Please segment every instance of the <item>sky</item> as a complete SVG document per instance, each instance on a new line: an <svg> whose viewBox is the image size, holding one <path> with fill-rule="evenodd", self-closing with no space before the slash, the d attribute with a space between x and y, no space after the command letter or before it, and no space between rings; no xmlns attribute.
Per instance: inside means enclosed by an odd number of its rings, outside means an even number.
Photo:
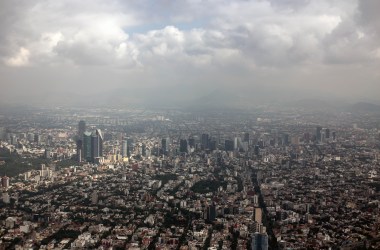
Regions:
<svg viewBox="0 0 380 250"><path fill-rule="evenodd" d="M0 0L0 103L15 103L53 105L84 105L88 104L111 105L147 104L156 105L173 105L222 101L244 105L276 101L315 98L358 101L380 101L380 93L380 1L376 0L187 0L180 1L162 0L80 0Z"/></svg>

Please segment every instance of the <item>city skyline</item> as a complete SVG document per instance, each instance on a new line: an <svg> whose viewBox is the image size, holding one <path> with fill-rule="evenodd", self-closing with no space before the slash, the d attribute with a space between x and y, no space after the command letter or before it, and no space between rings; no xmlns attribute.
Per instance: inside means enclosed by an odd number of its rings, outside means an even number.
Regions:
<svg viewBox="0 0 380 250"><path fill-rule="evenodd" d="M0 110L0 206L1 248L108 249L112 248L133 249L233 249L287 249L292 248L325 249L330 248L359 249L380 249L380 237L380 192L379 160L380 154L380 119L377 113L325 112L297 109L277 110L270 107L262 111L239 112L227 110L223 112L194 112L170 109L164 110L65 108L49 108L43 107L3 114ZM83 142L77 134L84 130Z"/></svg>
<svg viewBox="0 0 380 250"><path fill-rule="evenodd" d="M380 3L374 0L298 1L279 1L273 0L251 1L154 1L123 2L125 1L96 1L1 1L0 30L2 34L0 41L1 102L7 104L70 105L85 105L96 99L102 105L154 105L171 106L199 104L209 104L204 99L217 99L216 106L223 102L227 105L247 106L300 99L315 99L345 101L365 101L378 102L380 90L378 69L380 65L379 20L375 10L380 8Z"/></svg>

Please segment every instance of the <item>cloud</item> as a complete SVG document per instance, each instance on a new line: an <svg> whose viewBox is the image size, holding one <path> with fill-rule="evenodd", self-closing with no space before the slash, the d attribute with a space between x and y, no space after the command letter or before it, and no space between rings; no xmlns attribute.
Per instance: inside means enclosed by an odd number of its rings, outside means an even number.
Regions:
<svg viewBox="0 0 380 250"><path fill-rule="evenodd" d="M19 66L24 66L28 65L29 61L30 54L29 50L28 50L23 47L21 47L17 53L13 56L5 60L5 63L10 66L21 67Z"/></svg>
<svg viewBox="0 0 380 250"><path fill-rule="evenodd" d="M379 2L375 0L322 0L318 1L302 0L242 0L232 1L220 0L152 1L144 0L138 1L102 0L33 1L17 0L17 4L9 0L0 1L0 59L3 79L0 83L1 87L11 89L13 85L27 82L32 86L45 86L63 90L67 85L82 91L94 87L100 91L105 91L109 88L125 88L133 90L155 86L170 88L174 86L188 90L193 88L196 93L211 89L238 85L247 89L285 89L315 93L327 81L336 92L341 88L340 82L346 82L353 91L361 88L356 82L360 80L364 67L366 74L365 80L373 96L376 91L376 68L380 67L379 18L376 12ZM17 69L18 77L13 73Z"/></svg>
<svg viewBox="0 0 380 250"><path fill-rule="evenodd" d="M200 3L196 1L186 1L182 3L167 1L159 1L149 8L149 1L131 4L117 1L106 4L102 1L41 1L33 6L27 5L24 10L25 18L17 17L18 22L14 25L16 32L7 34L9 47L15 44L32 52L29 60L30 64L54 62L71 63L78 65L103 65L128 68L146 66L153 66L163 60L176 62L180 60L194 65L212 63L224 65L230 58L239 54L244 57L243 61L257 66L270 67L296 66L303 63L321 63L325 62L353 63L347 60L364 60L358 56L346 56L347 51L365 42L366 46L372 42L372 35L355 23L358 14L361 25L368 27L377 21L377 15L363 15L370 12L375 2L370 1L359 1L359 10L355 9L356 1L274 1L238 1L230 2L211 0ZM376 49L373 44L370 51L360 51L361 57L376 59ZM156 22L164 26L160 28L139 30L139 26L151 25ZM353 37L353 34L360 34L360 37ZM203 27L191 27L199 24ZM142 22L141 17L148 18ZM187 23L186 28L180 28ZM206 11L213 8L213 12ZM196 14L191 10L198 10Z"/></svg>

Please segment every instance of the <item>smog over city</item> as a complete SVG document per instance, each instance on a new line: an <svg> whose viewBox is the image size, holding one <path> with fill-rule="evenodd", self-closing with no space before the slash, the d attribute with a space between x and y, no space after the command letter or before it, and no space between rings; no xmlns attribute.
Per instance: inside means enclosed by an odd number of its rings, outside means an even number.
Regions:
<svg viewBox="0 0 380 250"><path fill-rule="evenodd" d="M188 0L179 1L161 0L0 0L0 249L177 249L181 250L268 249L380 249L380 14L380 0Z"/></svg>

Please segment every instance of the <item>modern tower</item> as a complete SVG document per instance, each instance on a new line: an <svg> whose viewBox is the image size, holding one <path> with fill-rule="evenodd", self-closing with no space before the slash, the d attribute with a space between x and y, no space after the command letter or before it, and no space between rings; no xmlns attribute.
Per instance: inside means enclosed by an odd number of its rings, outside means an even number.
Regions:
<svg viewBox="0 0 380 250"><path fill-rule="evenodd" d="M169 149L169 138L162 138L161 142L162 152L162 153L166 155L168 153Z"/></svg>
<svg viewBox="0 0 380 250"><path fill-rule="evenodd" d="M103 156L103 136L100 129L96 129L96 130L92 132L91 137L91 162L95 162L95 159Z"/></svg>
<svg viewBox="0 0 380 250"><path fill-rule="evenodd" d="M126 139L123 139L122 142L122 147L121 149L122 157L128 157L128 143Z"/></svg>
<svg viewBox="0 0 380 250"><path fill-rule="evenodd" d="M207 134L202 134L201 139L201 143L202 149L208 149L209 147L209 135Z"/></svg>
<svg viewBox="0 0 380 250"><path fill-rule="evenodd" d="M83 159L90 162L91 160L91 151L92 153L91 146L91 132L87 132L87 131L83 133Z"/></svg>
<svg viewBox="0 0 380 250"><path fill-rule="evenodd" d="M131 152L135 151L134 150L134 140L131 138L127 138L127 146L128 144L127 151L127 156L129 157L131 156Z"/></svg>
<svg viewBox="0 0 380 250"><path fill-rule="evenodd" d="M322 133L321 134L322 130L322 127L318 126L316 129L316 141L319 142L321 141Z"/></svg>
<svg viewBox="0 0 380 250"><path fill-rule="evenodd" d="M260 233L256 232L258 233L253 234L252 239L251 249L254 250L268 250L268 235L266 234Z"/></svg>
<svg viewBox="0 0 380 250"><path fill-rule="evenodd" d="M82 137L84 133L86 130L86 125L85 121L81 120L80 122L79 120L78 127L78 135L79 139L82 139Z"/></svg>
<svg viewBox="0 0 380 250"><path fill-rule="evenodd" d="M82 161L83 151L83 141L84 140L80 139L78 140L77 141L77 158L78 162L81 162Z"/></svg>
<svg viewBox="0 0 380 250"><path fill-rule="evenodd" d="M331 129L327 128L325 130L325 138L328 139L330 138L330 130Z"/></svg>
<svg viewBox="0 0 380 250"><path fill-rule="evenodd" d="M234 149L234 141L232 140L225 140L225 150L228 151L233 151Z"/></svg>
<svg viewBox="0 0 380 250"><path fill-rule="evenodd" d="M34 144L35 142L38 146L41 142L41 136L37 134L34 134Z"/></svg>
<svg viewBox="0 0 380 250"><path fill-rule="evenodd" d="M188 151L188 144L186 139L181 139L180 142L180 152L183 153L187 153Z"/></svg>
<svg viewBox="0 0 380 250"><path fill-rule="evenodd" d="M245 142L249 142L250 136L250 135L247 131L245 134L244 132L244 137L243 141Z"/></svg>

